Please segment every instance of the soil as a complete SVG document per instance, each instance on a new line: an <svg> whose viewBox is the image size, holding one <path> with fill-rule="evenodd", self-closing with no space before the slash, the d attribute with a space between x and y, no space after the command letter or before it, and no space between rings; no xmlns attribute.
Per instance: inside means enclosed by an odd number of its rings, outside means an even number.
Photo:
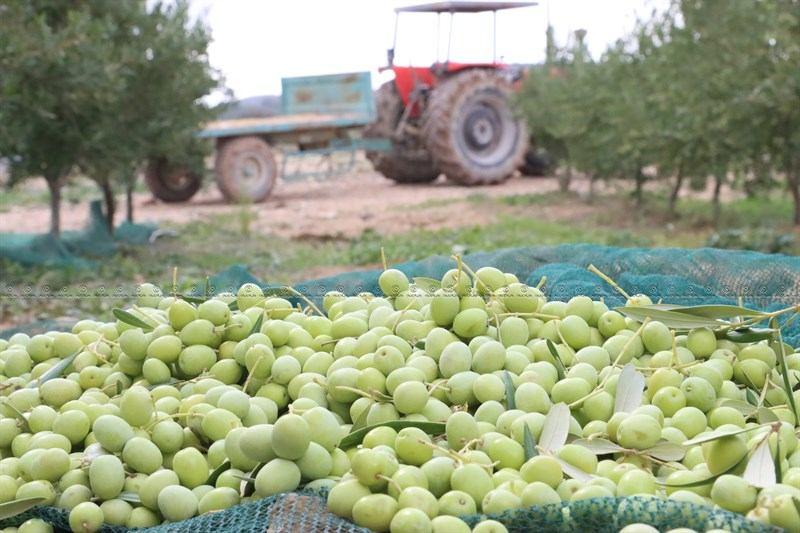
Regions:
<svg viewBox="0 0 800 533"><path fill-rule="evenodd" d="M155 200L148 192L134 195L136 221L183 224L217 215L241 216L243 210L248 210L253 218L250 227L254 230L295 239L334 239L354 237L369 229L382 234L401 233L423 228L433 229L490 223L500 214L480 202L470 201L471 197L498 197L543 193L557 190L557 179L517 177L498 185L467 187L452 184L441 178L432 184L397 184L375 173L365 172L321 181L308 180L279 183L269 198L262 203L245 206L226 203L212 182L189 201L181 204L168 204ZM49 210L46 205L13 207L0 215L0 232L46 232L49 226ZM62 209L62 229L78 229L86 225L88 209L84 204L65 204Z"/></svg>

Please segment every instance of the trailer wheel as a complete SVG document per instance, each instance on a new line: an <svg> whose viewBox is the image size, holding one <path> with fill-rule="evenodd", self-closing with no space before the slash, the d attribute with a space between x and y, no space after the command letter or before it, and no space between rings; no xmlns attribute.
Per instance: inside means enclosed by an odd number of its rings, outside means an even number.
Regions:
<svg viewBox="0 0 800 533"><path fill-rule="evenodd" d="M497 73L487 69L472 69L454 75L442 83L432 91L427 109L423 118L423 132L426 144L437 166L449 179L464 185L477 185L498 183L507 179L521 166L528 143L528 137L524 123L515 117L509 103L511 84Z"/></svg>
<svg viewBox="0 0 800 533"><path fill-rule="evenodd" d="M375 121L367 126L364 131L364 137L388 138L391 142L391 150L387 152L367 151L366 156L370 161L375 169L387 178L399 183L423 183L435 180L440 173L434 165L430 154L418 137L395 138L395 130L402 116L404 109L403 103L396 89L394 80L383 84L375 93L376 115Z"/></svg>
<svg viewBox="0 0 800 533"><path fill-rule="evenodd" d="M261 202L270 194L275 184L278 173L278 168L273 152L268 143L256 136L236 137L225 141L218 147L215 164L216 179L219 189L227 200L234 202Z"/></svg>
<svg viewBox="0 0 800 533"><path fill-rule="evenodd" d="M144 173L145 182L154 196L160 200L169 203L175 203L187 201L197 193L202 183L202 176L181 166L172 166L164 157L149 161Z"/></svg>

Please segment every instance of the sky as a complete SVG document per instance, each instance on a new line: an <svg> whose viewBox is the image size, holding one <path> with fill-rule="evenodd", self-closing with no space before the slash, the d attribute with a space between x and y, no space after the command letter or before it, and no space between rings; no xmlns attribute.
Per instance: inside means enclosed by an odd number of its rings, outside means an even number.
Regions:
<svg viewBox="0 0 800 533"><path fill-rule="evenodd" d="M232 90L236 98L279 93L281 77L371 70L375 87L392 77L389 72L379 73L377 68L386 64L386 50L392 43L395 21L394 7L423 2L411 0L191 0L193 15L205 21L211 29L213 38L209 51L211 64L222 73L227 87ZM575 30L585 29L590 50L594 56L600 55L604 49L633 28L638 17L647 18L653 9L662 9L670 0L541 0L538 6L498 12L496 46L498 58L511 63L534 63L544 60L545 34L548 18L555 28L557 41L562 45ZM402 65L428 65L446 56L448 31L451 23L448 15L405 13L400 15L395 63ZM456 14L452 22L450 57L452 61L490 61L492 57L492 15L487 14Z"/></svg>

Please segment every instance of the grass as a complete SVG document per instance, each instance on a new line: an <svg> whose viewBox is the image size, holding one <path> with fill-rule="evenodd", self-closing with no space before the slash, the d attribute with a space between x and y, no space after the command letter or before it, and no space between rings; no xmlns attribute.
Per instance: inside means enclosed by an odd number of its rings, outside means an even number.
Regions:
<svg viewBox="0 0 800 533"><path fill-rule="evenodd" d="M483 195L472 195L465 200L500 213L494 224L383 235L369 230L352 239L328 240L307 239L293 240L251 231L250 224L234 211L182 226L164 226L175 231L177 236L160 238L151 246L123 247L116 256L99 261L95 270L52 270L41 267L25 267L7 262L0 263L0 280L20 291L30 289L34 295L46 289L53 293L64 290L62 297L0 297L0 323L25 323L37 318L59 316L67 314L105 316L110 308L121 304L135 284L148 280L170 289L173 267L177 267L181 291L202 283L206 277L237 263L243 264L258 278L271 283L287 284L349 270L379 267L382 246L391 263L419 260L432 255L486 251L509 247L585 242L617 246L702 246L725 232L713 232L710 204L701 200L683 200L676 217L671 217L666 209L666 198L649 193L642 208L635 209L631 199L617 194L596 197L589 209L574 194L548 193L494 199ZM733 237L724 237L719 243L748 248L748 231L758 246L770 238L766 231L794 236L788 226L792 206L788 200L777 198L772 202L737 200L724 205L721 228L750 228ZM559 220L544 220L540 206L557 206L564 213ZM800 245L795 237L794 242L782 245L781 251L800 254ZM90 296L102 287L108 295L122 290L118 298Z"/></svg>

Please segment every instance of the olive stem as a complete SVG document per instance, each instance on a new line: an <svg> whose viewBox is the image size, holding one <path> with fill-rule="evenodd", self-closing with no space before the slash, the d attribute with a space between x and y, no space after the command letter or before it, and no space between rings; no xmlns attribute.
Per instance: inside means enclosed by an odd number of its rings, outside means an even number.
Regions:
<svg viewBox="0 0 800 533"><path fill-rule="evenodd" d="M546 284L547 280L548 279L546 275L543 275L535 287L536 288L540 290Z"/></svg>
<svg viewBox="0 0 800 533"><path fill-rule="evenodd" d="M492 291L485 285L471 268L465 263L463 261L459 256L453 256L453 258L457 260L463 268L471 276L475 283L476 288L480 284L490 295Z"/></svg>
<svg viewBox="0 0 800 533"><path fill-rule="evenodd" d="M556 332L559 338L563 344L572 355L574 360L575 352L571 346L567 343L562 334L559 327L561 324L561 320L556 320Z"/></svg>
<svg viewBox="0 0 800 533"><path fill-rule="evenodd" d="M627 292L618 285L615 281L592 264L590 264L587 269L602 279L623 296L627 299L631 299Z"/></svg>
<svg viewBox="0 0 800 533"><path fill-rule="evenodd" d="M338 390L345 390L366 398L370 399L376 402L380 401L381 399L370 393L357 388L351 387L344 385L339 385L335 387Z"/></svg>
<svg viewBox="0 0 800 533"><path fill-rule="evenodd" d="M288 286L287 285L286 289L292 294L300 298L308 304L308 306L312 308L315 312L321 316L325 316L319 308L309 299L304 295L292 287Z"/></svg>
<svg viewBox="0 0 800 533"><path fill-rule="evenodd" d="M382 246L381 246L380 250L382 266L384 271L388 270L388 265L384 247Z"/></svg>

